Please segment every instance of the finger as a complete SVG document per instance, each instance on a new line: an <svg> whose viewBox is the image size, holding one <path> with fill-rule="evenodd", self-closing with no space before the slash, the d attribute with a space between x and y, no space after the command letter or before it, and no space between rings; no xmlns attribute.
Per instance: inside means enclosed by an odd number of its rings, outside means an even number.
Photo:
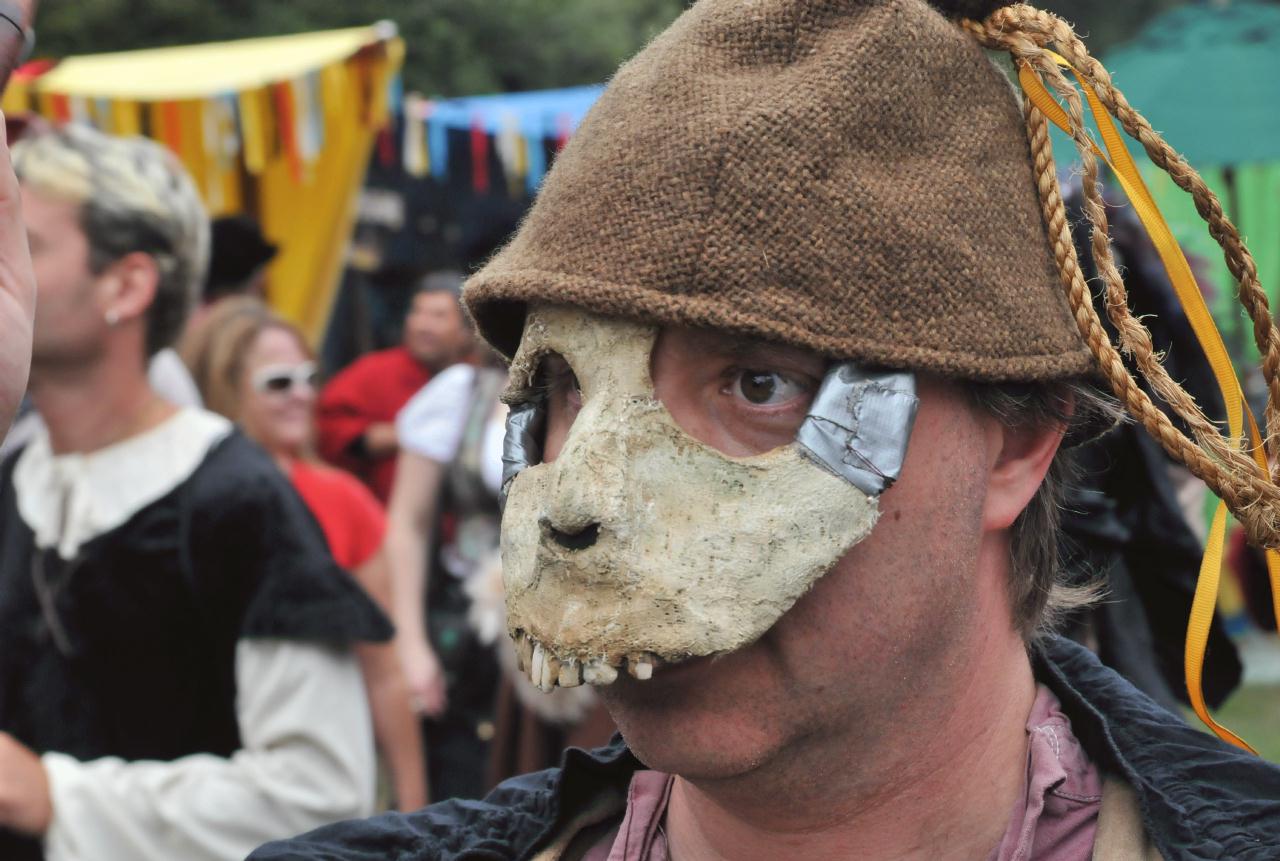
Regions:
<svg viewBox="0 0 1280 861"><path fill-rule="evenodd" d="M438 717L444 714L446 705L445 697L442 689L437 689L428 697L424 699L424 712L431 717Z"/></svg>
<svg viewBox="0 0 1280 861"><path fill-rule="evenodd" d="M0 290L13 297L19 304L28 319L33 316L35 304L35 284L22 209L20 188L15 173L4 127L4 116L0 113Z"/></svg>

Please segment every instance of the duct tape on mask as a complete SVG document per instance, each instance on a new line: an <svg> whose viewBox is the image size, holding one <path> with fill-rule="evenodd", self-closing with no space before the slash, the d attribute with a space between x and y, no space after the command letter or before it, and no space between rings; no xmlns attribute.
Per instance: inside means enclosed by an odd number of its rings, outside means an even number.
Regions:
<svg viewBox="0 0 1280 861"><path fill-rule="evenodd" d="M877 497L899 477L918 406L914 374L898 371L870 371L850 361L832 366L824 379L808 415L800 427L796 438L803 452L823 467L848 481L869 496Z"/></svg>
<svg viewBox="0 0 1280 861"><path fill-rule="evenodd" d="M539 464L542 458L542 442L545 425L545 400L537 399L514 404L510 407L506 421L506 429L503 447L503 466L500 503L504 504L513 479L528 466Z"/></svg>

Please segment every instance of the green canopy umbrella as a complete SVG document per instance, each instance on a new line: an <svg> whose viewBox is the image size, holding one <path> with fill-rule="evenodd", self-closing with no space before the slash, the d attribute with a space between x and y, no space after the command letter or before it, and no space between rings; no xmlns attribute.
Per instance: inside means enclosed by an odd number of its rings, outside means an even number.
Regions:
<svg viewBox="0 0 1280 861"><path fill-rule="evenodd" d="M1104 61L1117 86L1162 135L1195 166L1217 166L1280 161L1280 4L1240 1L1221 3L1198 3L1178 8L1157 18L1132 41L1110 53Z"/></svg>
<svg viewBox="0 0 1280 861"><path fill-rule="evenodd" d="M1255 0L1221 0L1188 4L1157 17L1132 40L1102 58L1116 85L1157 131L1199 171L1245 237L1257 263L1260 279L1275 310L1280 292L1280 4ZM1167 175L1151 166L1138 143L1126 138L1172 231L1186 252L1199 259L1211 286L1207 298L1236 362L1248 367L1258 362L1248 322L1235 298L1235 284L1222 261L1221 251L1207 233L1190 197L1177 188ZM1069 137L1054 130L1054 148L1060 164L1067 168L1078 159Z"/></svg>
<svg viewBox="0 0 1280 861"><path fill-rule="evenodd" d="M1280 4L1255 0L1200 0L1158 16L1133 39L1102 58L1116 86L1164 139L1201 173L1247 241L1274 312L1280 295ZM1151 165L1137 142L1126 138L1174 235L1193 261L1198 259L1201 285L1247 390L1257 394L1262 388L1250 324L1236 298L1236 286L1190 197L1175 186L1171 178ZM1064 166L1077 161L1073 143L1063 134L1055 135L1054 148Z"/></svg>

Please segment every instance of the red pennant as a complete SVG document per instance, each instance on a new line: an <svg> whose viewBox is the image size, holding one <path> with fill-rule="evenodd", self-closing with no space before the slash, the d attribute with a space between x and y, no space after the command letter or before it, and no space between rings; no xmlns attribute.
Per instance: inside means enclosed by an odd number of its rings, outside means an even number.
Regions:
<svg viewBox="0 0 1280 861"><path fill-rule="evenodd" d="M57 65L57 61L52 59L31 60L15 69L12 75L14 79L22 81L32 81L52 70Z"/></svg>
<svg viewBox="0 0 1280 861"><path fill-rule="evenodd" d="M397 163L394 136L389 123L377 133L377 152L380 165L384 167L391 167Z"/></svg>
<svg viewBox="0 0 1280 861"><path fill-rule="evenodd" d="M564 148L572 134L572 120L570 116L566 114L561 114L557 116L556 127L556 137L555 148L557 152Z"/></svg>
<svg viewBox="0 0 1280 861"><path fill-rule="evenodd" d="M165 102L160 105L161 121L160 140L175 154L181 154L183 141L182 134L182 121L180 107L177 102Z"/></svg>
<svg viewBox="0 0 1280 861"><path fill-rule="evenodd" d="M270 86L277 113L277 126L294 181L300 184L304 181L303 159L301 154L292 89L287 83L280 83Z"/></svg>
<svg viewBox="0 0 1280 861"><path fill-rule="evenodd" d="M53 121L58 124L69 122L71 118L71 113L69 99L65 94L52 93L50 96L50 106Z"/></svg>
<svg viewBox="0 0 1280 861"><path fill-rule="evenodd" d="M489 164L489 138L484 129L481 118L477 116L473 118L470 139L473 189L478 193L487 193L490 187Z"/></svg>

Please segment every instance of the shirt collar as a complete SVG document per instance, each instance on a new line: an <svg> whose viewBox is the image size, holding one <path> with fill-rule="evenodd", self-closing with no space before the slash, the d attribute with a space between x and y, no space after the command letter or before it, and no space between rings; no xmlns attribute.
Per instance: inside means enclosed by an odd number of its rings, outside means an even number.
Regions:
<svg viewBox="0 0 1280 861"><path fill-rule="evenodd" d="M231 433L232 425L226 418L198 409L186 407L150 430L90 453L52 454L47 428L42 428L18 458L13 477L19 511L40 549L55 548L62 558L71 559L87 541L119 527L142 508L161 498L188 478L215 444Z"/></svg>

